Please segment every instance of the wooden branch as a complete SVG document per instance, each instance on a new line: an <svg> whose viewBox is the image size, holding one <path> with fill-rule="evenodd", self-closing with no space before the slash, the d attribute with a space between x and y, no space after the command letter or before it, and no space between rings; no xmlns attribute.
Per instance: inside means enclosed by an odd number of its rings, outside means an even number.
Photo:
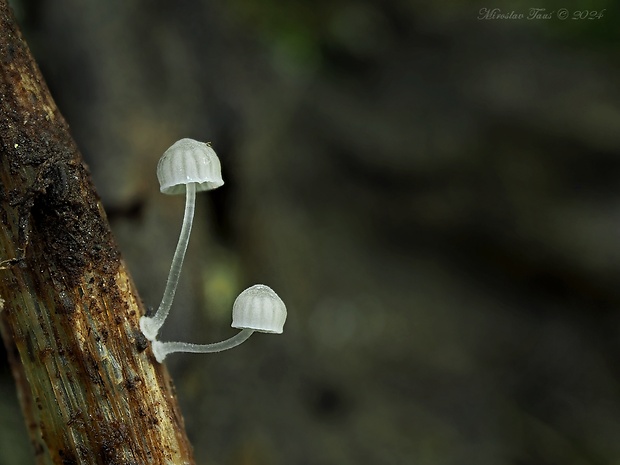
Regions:
<svg viewBox="0 0 620 465"><path fill-rule="evenodd" d="M155 362L147 342L138 329L138 323L143 307L114 241L101 204L94 190L89 173L25 43L5 0L0 0L0 296L5 306L0 309L0 327L38 463L75 464L193 464L193 458L172 383L164 366Z"/></svg>

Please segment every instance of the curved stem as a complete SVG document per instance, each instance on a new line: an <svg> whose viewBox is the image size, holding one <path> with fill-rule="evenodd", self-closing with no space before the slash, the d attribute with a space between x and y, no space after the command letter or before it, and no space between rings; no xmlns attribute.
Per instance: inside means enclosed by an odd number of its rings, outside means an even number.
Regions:
<svg viewBox="0 0 620 465"><path fill-rule="evenodd" d="M153 341L168 315L176 290L184 258L187 248L191 231L195 207L196 186L194 182L186 185L186 201L184 217L179 239L172 262L165 290L161 302L157 311L153 317L142 317L140 321L140 327L147 339Z"/></svg>
<svg viewBox="0 0 620 465"><path fill-rule="evenodd" d="M254 330L250 329L244 329L230 338L220 342L208 344L196 344L181 342L170 342L152 341L152 349L157 361L161 363L168 354L177 352L198 353L210 353L223 351L238 346L246 340L253 334Z"/></svg>

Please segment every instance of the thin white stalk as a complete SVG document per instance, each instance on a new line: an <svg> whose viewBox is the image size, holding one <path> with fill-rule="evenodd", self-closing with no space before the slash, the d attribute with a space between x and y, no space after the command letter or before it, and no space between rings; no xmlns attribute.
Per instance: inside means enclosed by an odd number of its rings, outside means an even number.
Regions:
<svg viewBox="0 0 620 465"><path fill-rule="evenodd" d="M169 313L175 294L190 236L195 208L196 183L190 183L186 185L186 201L184 217L179 239L172 262L165 290L161 302L157 311L153 317L143 316L140 320L140 327L147 340L154 341L158 333Z"/></svg>
<svg viewBox="0 0 620 465"><path fill-rule="evenodd" d="M161 363L166 357L169 354L177 352L194 353L209 353L218 352L230 349L239 345L249 338L253 334L254 330L250 329L244 329L230 338L220 342L208 344L196 344L181 342L162 342L156 340L152 342L152 349L157 361Z"/></svg>

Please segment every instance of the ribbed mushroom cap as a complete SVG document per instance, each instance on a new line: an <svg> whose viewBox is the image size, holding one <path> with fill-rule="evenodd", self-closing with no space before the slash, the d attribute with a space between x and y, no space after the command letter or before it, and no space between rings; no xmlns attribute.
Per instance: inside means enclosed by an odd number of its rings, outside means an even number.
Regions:
<svg viewBox="0 0 620 465"><path fill-rule="evenodd" d="M176 142L168 149L164 153L158 163L157 170L157 175L160 185L160 191L165 194L174 195L185 193L187 184L196 182L196 192L214 189L224 184L222 179L220 162L214 150L208 144L185 138Z"/></svg>
<svg viewBox="0 0 620 465"><path fill-rule="evenodd" d="M269 287L261 284L257 284L245 290L238 296L233 305L233 316L232 327L242 329L250 329L261 332L272 333L282 333L287 314L286 306L277 294Z"/></svg>

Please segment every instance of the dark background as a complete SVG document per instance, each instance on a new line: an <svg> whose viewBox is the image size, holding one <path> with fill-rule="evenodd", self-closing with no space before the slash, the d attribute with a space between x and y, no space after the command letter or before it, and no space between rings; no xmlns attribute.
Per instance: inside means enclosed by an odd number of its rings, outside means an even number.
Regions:
<svg viewBox="0 0 620 465"><path fill-rule="evenodd" d="M616 1L446 2L431 5L405 0L228 1L112 0L13 1L23 31L89 165L121 249L147 306L158 306L180 227L184 199L160 195L154 169L164 150L183 136L211 142L221 159L225 186L197 197L197 216L180 287L162 338L211 343L234 334L229 326L232 301L241 290L259 281L273 287L287 304L289 315L283 336L258 334L234 351L213 355L172 355L165 361L173 374L198 463L210 465L296 464L477 465L611 464L620 462L619 290L620 274L620 10ZM0 464L33 463L10 375L5 366L0 387ZM546 8L552 19L480 20L481 7L528 15L530 7ZM578 19L578 11L606 9L600 19ZM568 8L569 19L558 19L559 8Z"/></svg>

